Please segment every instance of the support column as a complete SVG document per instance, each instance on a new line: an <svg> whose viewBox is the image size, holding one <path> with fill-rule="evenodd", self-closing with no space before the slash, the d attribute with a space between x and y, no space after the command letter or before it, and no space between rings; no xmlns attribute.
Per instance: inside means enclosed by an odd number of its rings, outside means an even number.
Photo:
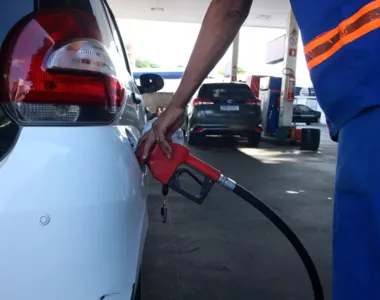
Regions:
<svg viewBox="0 0 380 300"><path fill-rule="evenodd" d="M287 128L292 125L293 107L293 103L295 94L295 88L297 55L299 35L299 28L297 24L291 8L290 8L288 20L286 30L286 39L285 52L282 84L281 93L281 97L279 117L279 128L283 127Z"/></svg>
<svg viewBox="0 0 380 300"><path fill-rule="evenodd" d="M232 82L236 82L237 81L238 69L238 65L239 47L239 38L240 32L238 32L234 40L233 45L232 56L231 75L231 80Z"/></svg>

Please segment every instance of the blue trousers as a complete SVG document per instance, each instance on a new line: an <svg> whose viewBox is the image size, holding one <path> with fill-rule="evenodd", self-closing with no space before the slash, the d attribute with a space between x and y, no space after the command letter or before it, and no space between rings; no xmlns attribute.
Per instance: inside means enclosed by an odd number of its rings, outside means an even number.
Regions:
<svg viewBox="0 0 380 300"><path fill-rule="evenodd" d="M348 123L340 130L339 137L335 195L334 202L333 250L333 300L375 300L380 299L380 107L375 107L364 112Z"/></svg>

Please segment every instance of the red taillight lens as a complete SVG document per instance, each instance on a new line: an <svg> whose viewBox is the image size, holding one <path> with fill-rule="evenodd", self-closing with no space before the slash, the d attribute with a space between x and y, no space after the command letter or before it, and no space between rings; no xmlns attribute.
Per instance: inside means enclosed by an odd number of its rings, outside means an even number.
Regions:
<svg viewBox="0 0 380 300"><path fill-rule="evenodd" d="M197 99L194 99L192 103L194 107L200 105L209 105L214 104L214 102L210 100L199 98L195 98Z"/></svg>
<svg viewBox="0 0 380 300"><path fill-rule="evenodd" d="M260 100L256 98L257 99L250 99L245 102L247 105L260 105L261 103L261 101Z"/></svg>
<svg viewBox="0 0 380 300"><path fill-rule="evenodd" d="M123 103L124 93L123 87L116 78L116 70L108 51L103 43L98 25L93 15L79 10L50 10L37 13L21 21L10 33L5 42L1 56L1 62L6 65L4 70L5 76L2 83L4 94L0 101L6 112L17 122L24 125L63 124L76 125L110 123L119 115Z"/></svg>

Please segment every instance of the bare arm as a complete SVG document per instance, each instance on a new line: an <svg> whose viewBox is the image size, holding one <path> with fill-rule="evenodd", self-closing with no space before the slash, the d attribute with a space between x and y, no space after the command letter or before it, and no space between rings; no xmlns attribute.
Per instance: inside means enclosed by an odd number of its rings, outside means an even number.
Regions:
<svg viewBox="0 0 380 300"><path fill-rule="evenodd" d="M252 0L212 0L204 18L201 29L182 79L177 91L173 96L172 105L183 108L187 103L205 78L212 70L228 49L247 17L249 13L252 4Z"/></svg>
<svg viewBox="0 0 380 300"><path fill-rule="evenodd" d="M252 0L212 0L204 18L201 29L189 61L180 84L169 106L159 117L150 130L140 139L140 143L145 143L143 154L143 159L146 160L153 145L157 143L170 159L172 150L168 142L174 131L180 127L183 122L185 108L190 99L202 82L226 52L248 15L252 4Z"/></svg>

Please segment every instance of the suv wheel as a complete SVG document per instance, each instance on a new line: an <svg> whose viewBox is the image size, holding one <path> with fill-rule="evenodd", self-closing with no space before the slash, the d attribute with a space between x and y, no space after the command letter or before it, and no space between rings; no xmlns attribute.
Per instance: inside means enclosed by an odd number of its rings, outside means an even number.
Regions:
<svg viewBox="0 0 380 300"><path fill-rule="evenodd" d="M259 144L261 140L261 133L253 133L248 136L248 141L249 145L253 147L257 147Z"/></svg>
<svg viewBox="0 0 380 300"><path fill-rule="evenodd" d="M199 134L195 135L190 132L190 127L189 123L187 123L186 134L186 140L187 144L192 145L197 145L201 144L202 139L203 137Z"/></svg>

